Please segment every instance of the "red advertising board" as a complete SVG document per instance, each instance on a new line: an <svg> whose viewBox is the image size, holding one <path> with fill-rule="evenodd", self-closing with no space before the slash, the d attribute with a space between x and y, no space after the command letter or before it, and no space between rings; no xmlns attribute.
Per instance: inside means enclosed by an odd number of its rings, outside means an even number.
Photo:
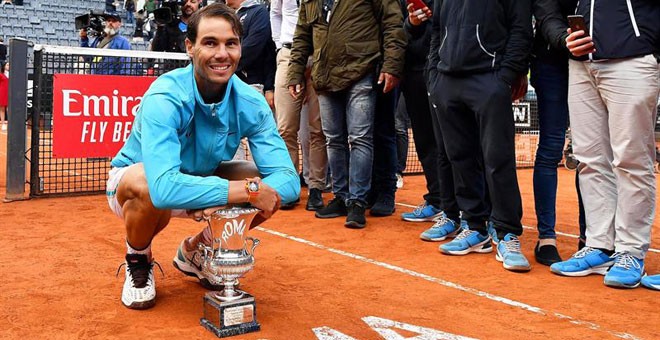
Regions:
<svg viewBox="0 0 660 340"><path fill-rule="evenodd" d="M123 145L130 133L133 121L145 92L156 77L95 75L55 74L53 86L53 158L113 157Z"/></svg>

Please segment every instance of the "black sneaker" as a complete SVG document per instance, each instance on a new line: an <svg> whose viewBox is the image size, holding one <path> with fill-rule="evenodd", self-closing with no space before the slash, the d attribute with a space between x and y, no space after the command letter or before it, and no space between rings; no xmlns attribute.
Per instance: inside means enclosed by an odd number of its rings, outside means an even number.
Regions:
<svg viewBox="0 0 660 340"><path fill-rule="evenodd" d="M312 188L313 189L309 189L308 202L307 200L306 210L311 211L315 211L320 209L324 207L324 201L323 203L322 193L320 189L316 189Z"/></svg>
<svg viewBox="0 0 660 340"><path fill-rule="evenodd" d="M373 216L381 217L385 216L389 216L393 214L395 210L395 204L393 195L389 194L381 193L378 197L373 205L370 209L370 215Z"/></svg>
<svg viewBox="0 0 660 340"><path fill-rule="evenodd" d="M342 216L346 216L348 214L347 210L346 205L343 199L339 197L335 197L330 201L326 207L319 209L314 213L317 218L334 218Z"/></svg>
<svg viewBox="0 0 660 340"><path fill-rule="evenodd" d="M535 258L536 262L544 265L549 266L557 262L561 262L562 260L555 245L548 244L543 246L539 247L539 242L537 242L534 251Z"/></svg>
<svg viewBox="0 0 660 340"><path fill-rule="evenodd" d="M366 224L365 213L366 208L364 204L358 201L350 200L347 207L348 211L348 215L346 219L345 226L349 228L358 229L364 228Z"/></svg>

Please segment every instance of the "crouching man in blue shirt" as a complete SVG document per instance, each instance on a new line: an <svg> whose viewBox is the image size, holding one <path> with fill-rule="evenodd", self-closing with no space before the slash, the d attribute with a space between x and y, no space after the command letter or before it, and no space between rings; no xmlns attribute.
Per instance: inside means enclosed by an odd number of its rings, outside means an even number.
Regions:
<svg viewBox="0 0 660 340"><path fill-rule="evenodd" d="M233 10L218 2L197 12L190 19L185 44L193 64L164 74L154 82L144 96L129 139L113 160L107 187L107 196L111 209L125 221L127 250L122 302L127 308L144 309L154 306L156 297L151 248L151 240L168 225L171 217L192 217L198 219L213 212L218 206L248 202L263 211L253 221L252 227L271 217L282 203L297 200L300 192L300 182L283 141L279 135L270 109L264 97L234 75L241 56L241 25ZM183 240L174 259L175 267L186 274L197 277L208 289L209 282L200 269L201 257L197 249L199 242L210 244L211 232L206 228L198 234ZM242 137L248 137L254 163L230 161L238 148ZM246 190L246 183L258 183L258 194Z"/></svg>

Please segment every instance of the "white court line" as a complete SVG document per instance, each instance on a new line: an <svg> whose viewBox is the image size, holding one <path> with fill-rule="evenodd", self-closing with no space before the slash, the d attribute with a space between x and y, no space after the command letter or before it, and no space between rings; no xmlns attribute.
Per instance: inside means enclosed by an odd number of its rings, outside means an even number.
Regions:
<svg viewBox="0 0 660 340"><path fill-rule="evenodd" d="M545 310L544 309L479 290L448 281L425 274L383 262L371 259L366 257L323 245L297 237L280 232L260 227L255 227L255 229L290 240L360 261L371 264L422 279L464 292L517 308L541 315L551 316L561 320L565 320L573 324L585 327L594 330L606 332L616 337L624 339L641 339L638 337L628 333L618 332L605 329L594 323L577 319L573 317L559 313Z"/></svg>
<svg viewBox="0 0 660 340"><path fill-rule="evenodd" d="M572 238L577 239L580 237L577 235L566 233L556 231L556 234L559 235ZM413 205L402 203L394 203L401 206L403 206L412 208L416 208L418 207ZM526 229L534 231L538 231L537 228L522 225L524 229ZM647 251L656 253L660 253L660 249L652 248L651 248Z"/></svg>

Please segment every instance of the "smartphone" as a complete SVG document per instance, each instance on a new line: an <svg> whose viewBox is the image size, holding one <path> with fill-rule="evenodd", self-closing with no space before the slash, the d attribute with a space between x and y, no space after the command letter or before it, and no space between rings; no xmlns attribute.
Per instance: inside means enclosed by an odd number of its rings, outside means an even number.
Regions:
<svg viewBox="0 0 660 340"><path fill-rule="evenodd" d="M589 36L589 31L587 27L583 16L581 15L571 15L567 16L569 27L570 27L572 32L575 32L581 30L585 32L584 37Z"/></svg>
<svg viewBox="0 0 660 340"><path fill-rule="evenodd" d="M409 4L413 4L413 9L416 10L423 9L424 7L428 7L428 5L422 0L407 0L405 1Z"/></svg>

